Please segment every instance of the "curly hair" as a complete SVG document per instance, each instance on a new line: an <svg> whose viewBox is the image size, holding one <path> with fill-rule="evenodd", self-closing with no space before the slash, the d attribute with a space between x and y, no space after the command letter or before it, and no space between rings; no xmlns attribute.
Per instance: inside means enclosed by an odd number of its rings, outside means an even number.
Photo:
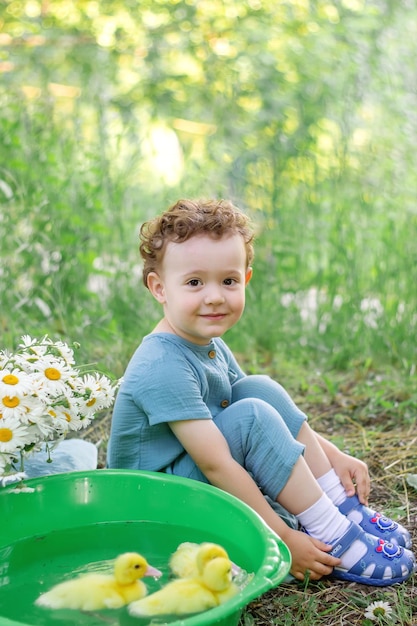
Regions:
<svg viewBox="0 0 417 626"><path fill-rule="evenodd" d="M246 247L247 267L251 265L254 255L253 245L254 233L250 224L249 218L230 202L225 200L199 200L181 199L159 216L144 223L140 230L140 242L139 251L144 262L143 271L143 281L146 287L149 273L156 271L160 266L168 242L182 243L195 235L206 234L216 239L229 234L240 234L243 238Z"/></svg>

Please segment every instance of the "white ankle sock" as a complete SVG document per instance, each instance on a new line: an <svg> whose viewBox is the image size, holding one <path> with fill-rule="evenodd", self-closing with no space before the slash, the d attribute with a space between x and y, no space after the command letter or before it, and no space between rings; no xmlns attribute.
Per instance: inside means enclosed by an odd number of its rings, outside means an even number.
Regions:
<svg viewBox="0 0 417 626"><path fill-rule="evenodd" d="M296 516L300 523L307 531L310 535L324 542L329 544L338 539L346 532L350 525L349 520L340 512L327 495L324 493L311 507Z"/></svg>
<svg viewBox="0 0 417 626"><path fill-rule="evenodd" d="M329 497L336 506L338 506L346 500L347 496L344 488L338 476L333 468L325 474L317 479L317 481L323 490Z"/></svg>
<svg viewBox="0 0 417 626"><path fill-rule="evenodd" d="M347 531L351 523L337 508L330 499L324 492L323 495L309 508L296 516L302 526L307 530L308 534L326 543L331 545ZM367 546L362 542L357 539L341 557L341 567L349 569L367 552Z"/></svg>

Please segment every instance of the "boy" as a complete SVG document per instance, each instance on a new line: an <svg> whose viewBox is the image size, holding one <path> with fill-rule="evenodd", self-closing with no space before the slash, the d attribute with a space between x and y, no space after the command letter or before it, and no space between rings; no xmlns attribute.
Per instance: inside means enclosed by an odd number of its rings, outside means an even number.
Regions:
<svg viewBox="0 0 417 626"><path fill-rule="evenodd" d="M245 304L245 287L252 277L253 235L247 217L229 202L180 200L166 212L142 226L140 251L144 261L143 280L152 295L162 306L163 316L152 332L144 338L128 366L114 408L108 454L108 467L161 471L210 483L236 496L253 508L288 545L292 555L292 574L301 581L307 573L315 580L327 575L372 585L388 585L406 580L414 571L415 563L408 530L366 507L370 484L366 464L340 451L310 428L304 415L281 386L267 376L246 376L220 336L240 320Z"/></svg>

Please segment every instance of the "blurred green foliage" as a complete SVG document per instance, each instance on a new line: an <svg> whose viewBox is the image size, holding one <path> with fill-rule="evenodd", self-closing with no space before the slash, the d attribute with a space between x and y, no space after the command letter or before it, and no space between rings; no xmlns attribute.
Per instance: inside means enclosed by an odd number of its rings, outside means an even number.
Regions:
<svg viewBox="0 0 417 626"><path fill-rule="evenodd" d="M183 196L229 197L251 215L257 227L257 253L245 316L228 337L233 348L239 352L263 351L277 358L327 362L330 366L345 367L353 360L391 362L414 372L416 359L417 281L415 144L417 133L416 52L417 8L405 0L279 0L273 3L262 0L124 0L6 0L0 9L0 300L1 343L11 347L20 334L46 332L84 343L87 357L97 359L118 373L141 336L150 330L159 313L141 284L137 234L141 222Z"/></svg>

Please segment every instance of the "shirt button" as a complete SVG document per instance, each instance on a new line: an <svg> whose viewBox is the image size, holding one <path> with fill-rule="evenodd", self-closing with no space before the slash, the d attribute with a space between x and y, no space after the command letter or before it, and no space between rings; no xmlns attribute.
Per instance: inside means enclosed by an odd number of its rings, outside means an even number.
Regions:
<svg viewBox="0 0 417 626"><path fill-rule="evenodd" d="M229 404L229 401L225 399L226 400L221 401L221 406L222 408L226 408Z"/></svg>
<svg viewBox="0 0 417 626"><path fill-rule="evenodd" d="M216 351L214 350L210 350L208 353L208 355L210 359L214 359L216 356Z"/></svg>

